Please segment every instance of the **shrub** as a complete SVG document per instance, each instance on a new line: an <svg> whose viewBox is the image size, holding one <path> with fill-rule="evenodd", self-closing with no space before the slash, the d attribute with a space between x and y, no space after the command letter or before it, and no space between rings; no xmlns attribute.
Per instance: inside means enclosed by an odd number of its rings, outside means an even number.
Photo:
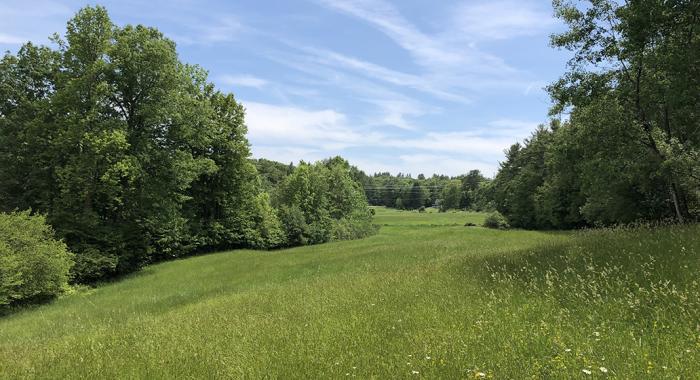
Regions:
<svg viewBox="0 0 700 380"><path fill-rule="evenodd" d="M426 210L427 209L423 206L421 206L418 210L419 213L424 213Z"/></svg>
<svg viewBox="0 0 700 380"><path fill-rule="evenodd" d="M504 216L498 212L493 212L488 214L483 224L484 227L498 229L506 229L510 227L508 222Z"/></svg>
<svg viewBox="0 0 700 380"><path fill-rule="evenodd" d="M54 239L53 230L46 223L44 216L32 216L28 211L5 214L0 212L0 307L12 304L56 296L68 287L69 271L73 264L73 256L63 242Z"/></svg>
<svg viewBox="0 0 700 380"><path fill-rule="evenodd" d="M348 240L357 239L372 235L376 232L376 227L371 222L371 213L366 213L362 211L356 211L348 217L333 221L332 236L332 240Z"/></svg>

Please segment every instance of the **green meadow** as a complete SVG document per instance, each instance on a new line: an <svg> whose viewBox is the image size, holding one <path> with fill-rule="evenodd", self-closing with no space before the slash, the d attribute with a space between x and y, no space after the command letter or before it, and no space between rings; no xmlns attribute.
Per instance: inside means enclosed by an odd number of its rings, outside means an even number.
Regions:
<svg viewBox="0 0 700 380"><path fill-rule="evenodd" d="M161 379L190 378L518 378L696 378L700 372L700 226L641 227L569 232L505 231L463 226L468 222L479 223L485 215L465 212L423 213L377 208L374 222L382 228L370 238L267 252L246 250L223 252L152 265L128 277L91 288L79 288L53 302L0 317L0 378L138 378Z"/></svg>

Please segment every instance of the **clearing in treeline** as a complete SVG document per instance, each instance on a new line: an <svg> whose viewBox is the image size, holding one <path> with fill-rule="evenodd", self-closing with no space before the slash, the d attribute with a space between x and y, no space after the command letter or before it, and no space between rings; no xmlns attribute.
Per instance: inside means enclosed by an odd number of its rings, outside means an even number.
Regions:
<svg viewBox="0 0 700 380"><path fill-rule="evenodd" d="M153 265L121 281L78 290L49 304L28 309L0 320L0 373L2 378L219 378L342 378L572 378L592 376L599 378L693 378L700 370L700 285L698 281L700 237L699 226L645 227L567 232L542 232L464 227L465 222L481 222L485 214L467 212L405 211L377 208L375 221L382 226L378 234L365 239L267 252L244 250L218 253Z"/></svg>

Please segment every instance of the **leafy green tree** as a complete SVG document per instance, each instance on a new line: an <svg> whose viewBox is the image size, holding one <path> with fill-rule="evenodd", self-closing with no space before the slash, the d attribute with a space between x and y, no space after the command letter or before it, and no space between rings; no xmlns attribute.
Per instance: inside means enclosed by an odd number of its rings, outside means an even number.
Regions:
<svg viewBox="0 0 700 380"><path fill-rule="evenodd" d="M284 227L289 245L317 244L331 240L357 238L373 233L370 210L361 185L351 177L351 166L343 159L336 157L313 165L302 163L285 179L275 193L275 203L280 211L280 219Z"/></svg>
<svg viewBox="0 0 700 380"><path fill-rule="evenodd" d="M494 199L497 210L506 218L513 227L524 228L546 228L550 227L543 223L538 214L535 205L535 195L538 188L545 182L545 154L551 135L551 131L543 126L540 126L529 139L525 140L524 145L514 144L506 153L506 161L502 163L494 182Z"/></svg>
<svg viewBox="0 0 700 380"><path fill-rule="evenodd" d="M458 180L452 180L444 187L442 191L442 195L440 201L440 210L444 211L452 209L459 209L462 198L462 182Z"/></svg>
<svg viewBox="0 0 700 380"><path fill-rule="evenodd" d="M473 203L475 202L476 194L479 188L481 183L487 180L482 174L479 170L470 170L467 175L461 176L461 184L462 198L460 202L460 208L467 209L472 208Z"/></svg>
<svg viewBox="0 0 700 380"><path fill-rule="evenodd" d="M415 210L423 206L424 206L425 202L428 197L428 193L426 188L421 185L420 181L412 181L412 185L404 187L403 192L402 190L403 205L406 209Z"/></svg>

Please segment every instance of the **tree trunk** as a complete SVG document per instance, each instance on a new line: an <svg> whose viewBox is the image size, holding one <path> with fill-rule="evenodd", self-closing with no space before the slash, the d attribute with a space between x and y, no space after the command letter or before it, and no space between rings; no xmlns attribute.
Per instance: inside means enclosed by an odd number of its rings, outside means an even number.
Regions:
<svg viewBox="0 0 700 380"><path fill-rule="evenodd" d="M679 203L676 186L673 182L669 182L669 189L677 219L678 219L679 223L683 223L685 222Z"/></svg>

